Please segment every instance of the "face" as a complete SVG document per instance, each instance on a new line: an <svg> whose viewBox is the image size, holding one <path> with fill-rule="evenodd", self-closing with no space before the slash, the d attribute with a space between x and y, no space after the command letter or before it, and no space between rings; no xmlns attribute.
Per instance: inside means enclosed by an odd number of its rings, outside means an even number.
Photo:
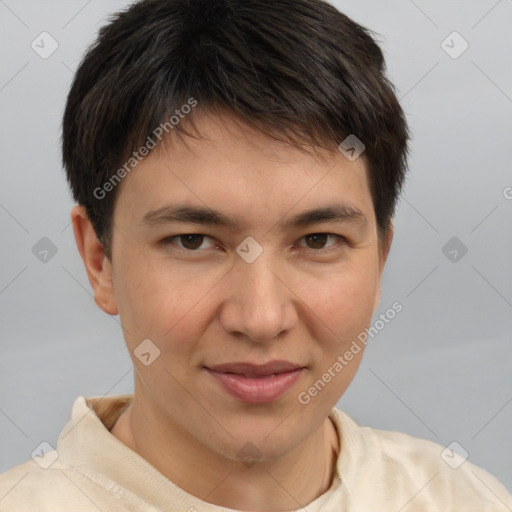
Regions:
<svg viewBox="0 0 512 512"><path fill-rule="evenodd" d="M121 183L113 218L112 267L104 258L102 272L112 273L112 286L95 284L96 302L111 314L119 314L126 342L135 366L135 393L139 400L144 400L161 420L192 436L214 452L236 460L241 448L249 441L269 460L286 454L318 429L353 378L362 357L362 349L337 372L333 366L369 324L379 298L381 271L386 257L379 252L376 221L363 158L351 162L338 151L316 157L254 130L227 114L221 118L203 115L196 122L204 139L169 139L165 150L152 154L136 166ZM218 365L240 361L259 365L280 359L300 369L272 377L244 377L209 370ZM184 206L218 212L217 218L188 216L176 209ZM306 216L305 211L332 208L335 215ZM331 378L313 392L307 392L331 368ZM232 224L226 225L218 219L228 219Z"/></svg>

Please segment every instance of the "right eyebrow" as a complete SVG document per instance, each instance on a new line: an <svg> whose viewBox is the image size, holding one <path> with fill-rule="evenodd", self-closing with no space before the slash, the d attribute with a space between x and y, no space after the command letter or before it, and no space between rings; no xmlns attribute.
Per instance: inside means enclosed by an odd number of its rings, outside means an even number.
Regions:
<svg viewBox="0 0 512 512"><path fill-rule="evenodd" d="M142 224L152 226L170 223L189 223L194 224L222 226L234 231L241 228L243 223L238 219L231 218L219 211L208 208L186 205L168 205L146 213L142 220ZM365 231L368 226L368 220L362 211L352 206L336 203L304 211L282 222L282 229L305 227L323 222L348 223L358 225Z"/></svg>

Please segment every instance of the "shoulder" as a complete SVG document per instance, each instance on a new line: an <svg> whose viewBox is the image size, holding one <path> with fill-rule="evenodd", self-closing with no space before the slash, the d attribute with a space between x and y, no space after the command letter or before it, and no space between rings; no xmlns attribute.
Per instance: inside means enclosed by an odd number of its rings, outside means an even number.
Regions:
<svg viewBox="0 0 512 512"><path fill-rule="evenodd" d="M48 496L48 490L57 488L66 485L64 469L54 462L51 466L45 469L38 464L35 460L29 460L19 465L14 467L0 475L0 509L4 512L28 510L36 502L40 505L40 510L47 510L45 507L45 502ZM48 462L53 458L56 452L49 452L45 454Z"/></svg>
<svg viewBox="0 0 512 512"><path fill-rule="evenodd" d="M35 460L30 460L12 468L0 475L0 511L5 512L33 512L36 502L38 512L84 512L97 511L99 507L106 505L110 506L109 510L126 510L117 503L110 503L110 498L106 496L102 487L94 482L83 473L61 463L57 460L52 461L51 466L39 465ZM46 453L44 457L51 461L56 455L56 451Z"/></svg>
<svg viewBox="0 0 512 512"><path fill-rule="evenodd" d="M41 450L40 454L34 453L32 459L12 468L0 475L0 512L32 512L36 503L38 512L87 512L93 510L97 512L98 508L119 511L126 510L126 502L138 503L137 499L131 496L129 491L122 488L113 481L113 473L107 474L101 468L114 466L112 451L112 440L107 428L111 426L120 412L130 401L131 395L115 395L100 398L90 399L80 396L74 401L71 412L71 417L61 433L57 449ZM125 498L122 505L119 499L121 494Z"/></svg>
<svg viewBox="0 0 512 512"><path fill-rule="evenodd" d="M347 485L355 494L368 494L369 487L383 502L399 508L409 503L412 510L433 510L440 506L445 512L460 510L462 506L467 511L496 511L512 509L512 496L499 480L487 471L470 462L468 455L462 447L455 445L443 446L427 439L417 438L401 432L381 430L359 425L349 416L338 409L334 409L333 417L340 427L344 437L347 458L340 456L340 471L349 473ZM362 468L354 473L349 466Z"/></svg>

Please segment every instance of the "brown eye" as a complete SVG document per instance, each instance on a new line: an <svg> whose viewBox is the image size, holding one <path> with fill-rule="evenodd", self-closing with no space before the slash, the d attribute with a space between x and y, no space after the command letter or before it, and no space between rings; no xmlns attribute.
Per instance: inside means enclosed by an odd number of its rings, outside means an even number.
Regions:
<svg viewBox="0 0 512 512"><path fill-rule="evenodd" d="M182 245L187 249L194 250L200 247L203 241L204 237L203 235L191 234L187 235L181 235L180 237L182 241Z"/></svg>
<svg viewBox="0 0 512 512"><path fill-rule="evenodd" d="M177 245L181 249L195 252L199 252L198 250L206 239L211 238L202 234L184 234L182 235L177 235L166 238L161 242L165 245ZM175 241L178 240L182 243L180 244L176 244Z"/></svg>
<svg viewBox="0 0 512 512"><path fill-rule="evenodd" d="M315 250L321 250L326 249L337 244L331 244L327 246L325 245L330 237L334 237L343 240L343 237L335 234L325 233L313 233L307 235L302 238L306 243L307 248Z"/></svg>
<svg viewBox="0 0 512 512"><path fill-rule="evenodd" d="M305 239L308 244L310 244L310 248L316 249L320 249L324 248L324 246L327 240L328 236L327 234L313 234L305 236Z"/></svg>

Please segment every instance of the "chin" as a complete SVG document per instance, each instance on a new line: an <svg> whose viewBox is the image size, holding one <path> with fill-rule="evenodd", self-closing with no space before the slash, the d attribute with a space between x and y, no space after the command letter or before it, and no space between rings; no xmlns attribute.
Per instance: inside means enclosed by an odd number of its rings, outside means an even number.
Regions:
<svg viewBox="0 0 512 512"><path fill-rule="evenodd" d="M238 429L229 430L233 437L229 436L221 446L217 446L217 451L229 460L245 462L247 466L255 464L255 461L262 462L266 461L269 462L277 460L285 456L301 444L303 437L308 436L305 431L302 436L290 431L289 425L280 424L275 422L269 427L263 427L251 420L251 427L247 429L238 428Z"/></svg>

